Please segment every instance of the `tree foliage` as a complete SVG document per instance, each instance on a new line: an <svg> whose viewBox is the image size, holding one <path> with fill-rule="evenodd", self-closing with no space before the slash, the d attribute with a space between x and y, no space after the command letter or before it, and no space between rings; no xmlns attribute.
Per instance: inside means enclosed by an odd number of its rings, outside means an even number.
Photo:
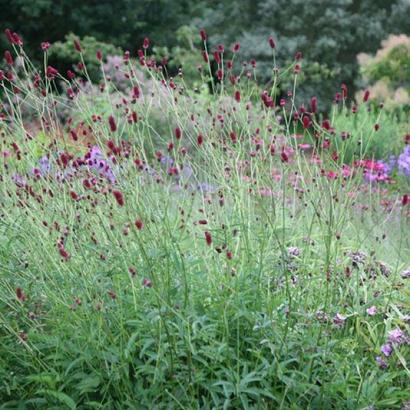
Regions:
<svg viewBox="0 0 410 410"><path fill-rule="evenodd" d="M0 0L1 15L0 20L2 28L8 27L20 33L29 45L33 56L41 58L40 41L63 41L65 36L71 32L80 37L89 36L101 42L108 43L134 53L140 47L145 36L149 36L153 45L171 53L171 61L176 67L182 62L190 62L194 58L190 56L192 40L181 42L181 27L188 26L195 32L203 26L208 30L210 47L222 42L228 47L235 41L241 42L241 58L248 61L252 58L257 59L259 74L266 80L270 78L272 67L271 53L267 44L268 35L273 35L277 43L277 60L280 66L287 64L297 51L302 51L304 58L302 84L299 95L302 101L314 94L319 95L321 109L344 82L348 85L352 95L358 85L358 66L356 56L361 52L374 53L382 40L390 34L408 33L407 17L410 13L410 0L309 0L221 0L205 0L194 2L187 0L120 0L112 1L90 0L86 2L78 0L15 0L11 2ZM5 48L4 37L0 45ZM286 82L282 91L286 92ZM195 70L191 66L188 71Z"/></svg>

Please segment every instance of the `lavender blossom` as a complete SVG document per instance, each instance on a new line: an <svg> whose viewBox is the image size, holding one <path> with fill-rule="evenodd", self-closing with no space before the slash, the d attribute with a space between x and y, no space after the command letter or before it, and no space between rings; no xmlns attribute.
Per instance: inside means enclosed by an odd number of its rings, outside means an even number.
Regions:
<svg viewBox="0 0 410 410"><path fill-rule="evenodd" d="M397 161L397 165L399 173L408 177L410 177L410 145L407 145L404 149L402 153L398 158Z"/></svg>
<svg viewBox="0 0 410 410"><path fill-rule="evenodd" d="M399 345L404 343L406 342L406 338L404 332L399 328L397 328L389 332L388 339L388 340L390 343Z"/></svg>
<svg viewBox="0 0 410 410"><path fill-rule="evenodd" d="M386 369L388 366L387 362L382 358L382 357L378 356L376 357L376 361L381 369Z"/></svg>
<svg viewBox="0 0 410 410"><path fill-rule="evenodd" d="M382 345L380 349L384 356L388 357L392 354L393 350L392 345L389 343Z"/></svg>

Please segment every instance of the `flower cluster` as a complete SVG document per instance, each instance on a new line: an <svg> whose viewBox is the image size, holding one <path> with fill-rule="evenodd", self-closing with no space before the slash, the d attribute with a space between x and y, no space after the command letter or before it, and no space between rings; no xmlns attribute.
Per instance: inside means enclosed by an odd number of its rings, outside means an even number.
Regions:
<svg viewBox="0 0 410 410"><path fill-rule="evenodd" d="M394 350L394 347L398 348L400 345L409 344L410 342L410 338L406 336L404 332L400 328L396 328L391 330L388 334L387 342L380 347L381 353L387 358L391 356ZM384 369L388 367L388 364L382 357L378 356L376 360L380 367Z"/></svg>
<svg viewBox="0 0 410 410"><path fill-rule="evenodd" d="M410 177L410 145L407 145L404 149L401 155L398 157L397 162L397 166L399 173L408 177Z"/></svg>

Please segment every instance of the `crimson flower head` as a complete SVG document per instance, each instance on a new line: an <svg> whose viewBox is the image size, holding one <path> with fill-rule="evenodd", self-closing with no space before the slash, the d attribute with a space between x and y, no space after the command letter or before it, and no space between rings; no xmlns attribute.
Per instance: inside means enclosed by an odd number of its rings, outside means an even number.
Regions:
<svg viewBox="0 0 410 410"><path fill-rule="evenodd" d="M200 36L202 41L206 41L207 39L207 34L205 30L203 29L201 29L199 33L200 33Z"/></svg>
<svg viewBox="0 0 410 410"><path fill-rule="evenodd" d="M12 56L10 52L11 51L6 50L4 53L4 58L7 64L11 66L12 64L13 66L14 61Z"/></svg>
<svg viewBox="0 0 410 410"><path fill-rule="evenodd" d="M50 48L51 44L48 42L43 42L42 41L41 46L42 51L46 51Z"/></svg>
<svg viewBox="0 0 410 410"><path fill-rule="evenodd" d="M20 287L17 287L16 290L16 295L17 299L21 302L24 302L26 299L26 297L23 291Z"/></svg>
<svg viewBox="0 0 410 410"><path fill-rule="evenodd" d="M305 129L309 128L309 127L311 124L311 122L308 116L305 115L303 118L302 123L303 121L303 128Z"/></svg>
<svg viewBox="0 0 410 410"><path fill-rule="evenodd" d="M97 60L101 62L103 57L102 52L101 50L97 50L96 55Z"/></svg>
<svg viewBox="0 0 410 410"><path fill-rule="evenodd" d="M137 219L135 222L135 225L138 230L142 230L144 225L141 219Z"/></svg>
<svg viewBox="0 0 410 410"><path fill-rule="evenodd" d="M313 96L315 97L312 97L310 103L311 113L313 114L317 112L317 97Z"/></svg>
<svg viewBox="0 0 410 410"><path fill-rule="evenodd" d="M13 35L11 30L7 28L6 30L5 28L5 33L9 43L12 44L13 44Z"/></svg>
<svg viewBox="0 0 410 410"><path fill-rule="evenodd" d="M9 43L13 45L23 46L23 42L19 35L17 33L13 32L9 29L6 29L5 32L7 38Z"/></svg>
<svg viewBox="0 0 410 410"><path fill-rule="evenodd" d="M138 86L134 86L132 91L132 95L133 99L138 99L140 96L140 90Z"/></svg>
<svg viewBox="0 0 410 410"><path fill-rule="evenodd" d="M124 197L122 192L118 190L115 190L112 192L116 201L118 205L122 207L123 206L125 202L124 201Z"/></svg>
<svg viewBox="0 0 410 410"><path fill-rule="evenodd" d="M369 90L365 90L363 97L363 102L367 102L369 98L370 94Z"/></svg>
<svg viewBox="0 0 410 410"><path fill-rule="evenodd" d="M175 135L176 139L179 139L177 140L181 139L182 135L182 131L178 126L175 130Z"/></svg>
<svg viewBox="0 0 410 410"><path fill-rule="evenodd" d="M233 45L232 50L235 54L236 53L240 50L240 44L241 43L237 42Z"/></svg>
<svg viewBox="0 0 410 410"><path fill-rule="evenodd" d="M241 99L240 91L238 90L236 91L235 92L234 97L237 102L239 103Z"/></svg>
<svg viewBox="0 0 410 410"><path fill-rule="evenodd" d="M76 51L81 53L82 51L82 49L80 41L77 39L75 39L74 42L74 47Z"/></svg>
<svg viewBox="0 0 410 410"><path fill-rule="evenodd" d="M60 246L59 249L59 253L62 258L66 261L70 258L70 254L67 252L63 246Z"/></svg>
<svg viewBox="0 0 410 410"><path fill-rule="evenodd" d="M275 49L276 47L275 41L274 40L272 36L270 36L268 40L269 44L272 49Z"/></svg>
<svg viewBox="0 0 410 410"><path fill-rule="evenodd" d="M286 152L284 151L286 150L282 150L281 155L281 161L284 162L288 162L289 160L289 158Z"/></svg>
<svg viewBox="0 0 410 410"><path fill-rule="evenodd" d="M73 71L69 70L67 70L67 76L69 80L73 80L75 77L75 73Z"/></svg>
<svg viewBox="0 0 410 410"><path fill-rule="evenodd" d="M150 45L150 41L148 37L145 37L143 41L143 47L144 49L148 49L149 45Z"/></svg>
<svg viewBox="0 0 410 410"><path fill-rule="evenodd" d="M110 115L108 120L111 132L115 132L117 130L117 126L115 120L115 118L111 115Z"/></svg>
<svg viewBox="0 0 410 410"><path fill-rule="evenodd" d="M51 66L48 66L46 70L46 75L48 79L53 80L58 74L58 70Z"/></svg>
<svg viewBox="0 0 410 410"><path fill-rule="evenodd" d="M343 99L346 99L348 94L348 92L346 84L343 83L341 86L342 94Z"/></svg>
<svg viewBox="0 0 410 410"><path fill-rule="evenodd" d="M212 237L210 232L206 231L205 234L205 239L208 246L211 246L212 242Z"/></svg>

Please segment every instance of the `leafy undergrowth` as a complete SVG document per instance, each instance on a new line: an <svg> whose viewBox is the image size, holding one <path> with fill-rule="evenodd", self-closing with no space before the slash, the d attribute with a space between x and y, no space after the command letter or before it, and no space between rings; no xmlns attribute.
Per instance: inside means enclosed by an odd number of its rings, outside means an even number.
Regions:
<svg viewBox="0 0 410 410"><path fill-rule="evenodd" d="M1 84L4 105L1 118L0 319L0 408L141 409L202 408L211 409L394 409L409 406L408 344L410 255L408 178L405 157L393 174L374 154L387 151L386 144L378 142L378 130L396 126L387 115L367 110L367 98L352 109L342 91L330 120L316 113L314 97L308 108L294 106L300 61L283 70L274 70L273 88L263 92L248 72L223 67L223 49L215 50L216 78L203 74L204 83L213 84L214 93L186 89L183 76L171 80L147 55L148 40L136 61L125 54L123 67L117 69L123 83L121 89L107 76L97 88L84 81L88 77L80 43L76 43L84 78L64 77L48 65L46 44L44 74L30 65L16 37L10 37L20 58L18 66L10 53ZM292 76L295 87L276 108L278 84L286 73ZM393 135L395 155L405 148L402 135Z"/></svg>

